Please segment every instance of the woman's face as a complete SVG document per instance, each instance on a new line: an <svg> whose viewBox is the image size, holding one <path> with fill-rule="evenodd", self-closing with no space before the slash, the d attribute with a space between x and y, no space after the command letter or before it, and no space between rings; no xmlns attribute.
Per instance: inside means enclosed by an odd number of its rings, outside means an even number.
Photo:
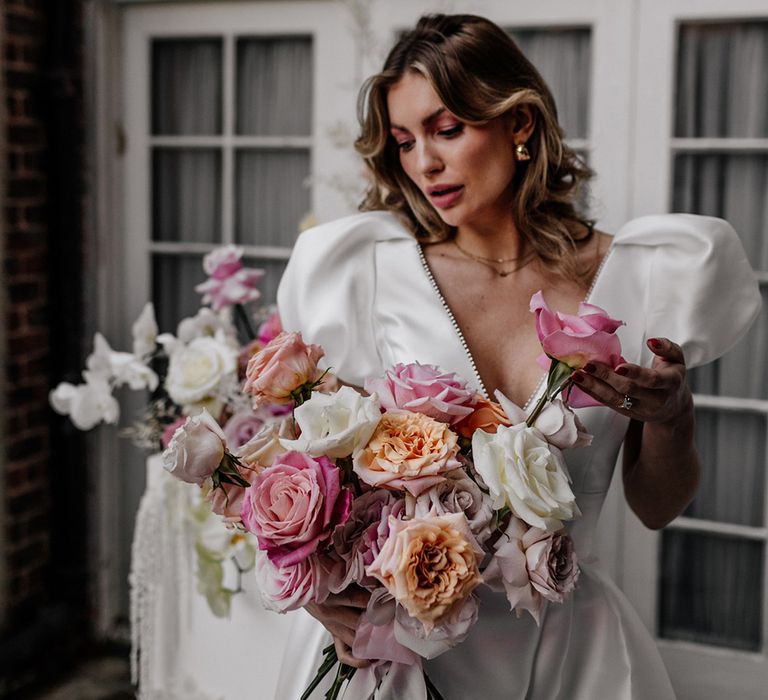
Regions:
<svg viewBox="0 0 768 700"><path fill-rule="evenodd" d="M418 74L408 73L389 89L387 100L392 136L398 145L402 169L417 186L447 224L454 227L496 225L511 216L512 185L516 164L514 156L514 133L511 119L497 119L481 126L472 126L462 122L446 109L427 80Z"/></svg>

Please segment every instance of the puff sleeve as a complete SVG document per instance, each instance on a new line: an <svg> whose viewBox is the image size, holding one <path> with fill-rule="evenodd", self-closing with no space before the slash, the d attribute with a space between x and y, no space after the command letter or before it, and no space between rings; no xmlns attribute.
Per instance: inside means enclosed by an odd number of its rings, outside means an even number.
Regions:
<svg viewBox="0 0 768 700"><path fill-rule="evenodd" d="M651 256L648 269L646 307L646 337L668 337L682 346L688 366L693 367L710 362L727 352L742 338L758 315L761 305L759 287L738 235L726 221L710 217L677 214L673 215L642 217L627 224L617 236L616 246L643 246Z"/></svg>
<svg viewBox="0 0 768 700"><path fill-rule="evenodd" d="M389 214L372 212L352 216L307 230L300 235L279 286L277 300L283 326L286 330L300 331L305 341L322 345L326 354L322 363L345 382L361 386L365 378L381 374L382 365L373 330L375 284L375 243L385 237L407 235Z"/></svg>

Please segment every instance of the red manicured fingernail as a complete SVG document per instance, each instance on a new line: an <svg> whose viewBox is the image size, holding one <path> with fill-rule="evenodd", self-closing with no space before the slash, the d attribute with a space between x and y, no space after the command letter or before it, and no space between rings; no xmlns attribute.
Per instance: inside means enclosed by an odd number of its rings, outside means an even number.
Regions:
<svg viewBox="0 0 768 700"><path fill-rule="evenodd" d="M625 367L619 367L615 370L618 375L625 376L628 374L628 369Z"/></svg>
<svg viewBox="0 0 768 700"><path fill-rule="evenodd" d="M661 348L662 344L660 340L656 338L651 338L647 340L649 345L653 350L657 350Z"/></svg>
<svg viewBox="0 0 768 700"><path fill-rule="evenodd" d="M578 373L572 375L572 378L575 383L580 384L584 382L584 376Z"/></svg>
<svg viewBox="0 0 768 700"><path fill-rule="evenodd" d="M583 371L589 374L595 373L596 369L597 369L595 365L591 363L587 363L583 368Z"/></svg>

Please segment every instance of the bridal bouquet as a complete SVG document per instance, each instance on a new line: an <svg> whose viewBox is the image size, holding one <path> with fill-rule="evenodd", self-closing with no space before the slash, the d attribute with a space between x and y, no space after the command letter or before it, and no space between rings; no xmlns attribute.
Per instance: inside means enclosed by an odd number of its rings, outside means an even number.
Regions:
<svg viewBox="0 0 768 700"><path fill-rule="evenodd" d="M464 640L478 616L477 588L482 584L507 595L512 612L531 614L538 623L544 602L560 603L575 587L579 574L573 544L564 524L580 515L561 451L590 444L591 438L568 405L588 406L594 401L572 384L572 372L592 360L617 365L621 360L616 321L599 308L583 304L577 317L550 312L539 292L530 300L549 370L544 391L529 415L497 391L494 402L472 391L462 378L430 365L397 364L380 377L367 379L364 392L347 386L331 387L328 375L317 368L324 349L304 342L299 333L282 332L248 361L243 389L257 411L266 406L287 406L291 413L264 425L246 444L236 447L207 410L187 419L175 432L163 456L165 468L180 479L200 485L213 509L233 529L253 534L258 542L254 571L265 606L281 613L324 601L353 587L371 593L358 628L351 653L374 662L360 672L338 661L333 644L324 651L325 658L305 696L337 665L336 676L326 697L335 699L346 680L355 685L353 697L368 697L404 667L420 667L422 658L432 658ZM425 675L427 698L440 698L439 692Z"/></svg>

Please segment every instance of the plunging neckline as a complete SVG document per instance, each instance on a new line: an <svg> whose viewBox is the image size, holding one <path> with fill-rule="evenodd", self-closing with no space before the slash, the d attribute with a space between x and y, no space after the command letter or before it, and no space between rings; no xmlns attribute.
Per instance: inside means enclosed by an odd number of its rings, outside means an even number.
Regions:
<svg viewBox="0 0 768 700"><path fill-rule="evenodd" d="M476 382L482 396L487 400L491 400L490 394L487 389L478 369L474 356L453 312L443 294L428 262L422 245L417 241L415 243L420 261L429 282L448 319L453 327L459 342L473 371ZM614 236L608 249L605 253L592 280L589 288L581 303L591 303L594 290L610 256L613 252L615 236ZM538 399L545 385L548 373L546 370L541 376L536 387L521 409L527 414L534 401Z"/></svg>

